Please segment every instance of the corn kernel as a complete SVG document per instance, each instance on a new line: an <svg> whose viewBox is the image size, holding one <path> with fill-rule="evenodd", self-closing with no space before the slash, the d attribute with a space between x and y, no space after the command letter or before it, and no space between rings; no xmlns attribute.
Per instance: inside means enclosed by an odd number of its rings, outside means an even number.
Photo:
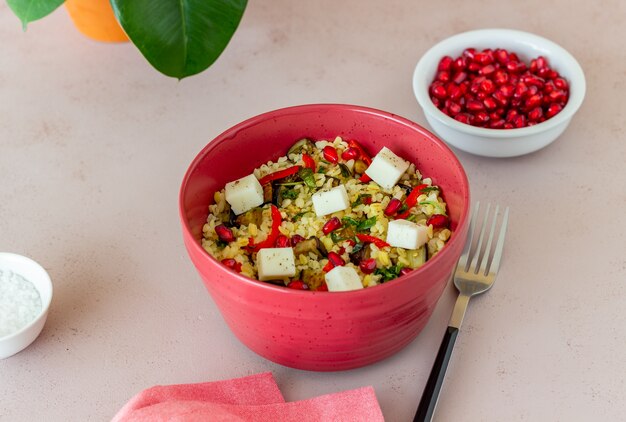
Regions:
<svg viewBox="0 0 626 422"><path fill-rule="evenodd" d="M323 237L321 240L324 245L326 249L326 250L330 251L334 245L332 239L328 237Z"/></svg>
<svg viewBox="0 0 626 422"><path fill-rule="evenodd" d="M391 264L389 256L387 252L383 251L379 251L377 257L378 262L383 266L388 266Z"/></svg>
<svg viewBox="0 0 626 422"><path fill-rule="evenodd" d="M251 236L256 236L258 233L258 228L256 224L252 223L250 223L248 227L248 231Z"/></svg>

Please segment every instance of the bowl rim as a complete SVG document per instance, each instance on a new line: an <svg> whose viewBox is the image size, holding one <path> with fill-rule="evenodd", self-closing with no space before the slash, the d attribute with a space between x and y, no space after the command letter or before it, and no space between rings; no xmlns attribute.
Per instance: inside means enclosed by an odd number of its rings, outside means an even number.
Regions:
<svg viewBox="0 0 626 422"><path fill-rule="evenodd" d="M422 272L431 267L439 261L438 257L449 255L453 245L458 244L460 236L452 236L446 246L433 260L429 260L419 268L406 275L394 279L392 283L385 283L375 286L357 290L336 292L318 291L305 291L287 288L247 277L229 269L208 253L194 237L185 214L184 205L185 192L192 174L197 167L218 144L234 137L239 131L255 125L260 122L274 117L278 114L281 116L299 113L303 111L312 112L316 110L323 112L331 110L342 110L374 115L390 120L414 130L421 131L452 159L452 164L460 170L463 185L468 194L463 198L463 207L465 211L461 213L455 232L461 233L468 225L470 210L471 196L469 180L464 168L456 155L448 145L426 128L408 119L392 113L370 107L339 103L312 103L281 108L266 112L247 119L227 129L211 140L196 156L187 169L182 180L179 192L179 215L183 229L183 236L192 239L191 246L194 250L215 263L220 270L225 272L230 276L249 286L266 290L278 294L307 297L316 297L324 294L324 300L328 300L326 294L331 293L334 298L343 295L367 295L374 290L381 292L385 289L390 289L399 284L409 282L409 276L419 282L420 278L415 276L415 272ZM450 271L454 271L453 266Z"/></svg>
<svg viewBox="0 0 626 422"><path fill-rule="evenodd" d="M39 322L43 318L47 318L47 313L49 310L52 299L54 288L50 276L43 266L34 260L26 256L9 252L0 252L0 262L4 257L9 261L20 261L40 272L42 282L50 289L50 293L44 302L42 299L42 309L33 320L18 330L6 336L0 337L0 343L17 337L29 330ZM41 298L43 295L40 289L30 280L27 280L33 284L40 295ZM27 344L24 348L28 346Z"/></svg>
<svg viewBox="0 0 626 422"><path fill-rule="evenodd" d="M419 60L413 72L412 84L415 97L425 113L436 119L441 123L458 131L485 138L496 138L500 141L504 138L514 138L530 136L550 130L564 123L572 117L580 107L586 92L586 82L583 70L578 61L564 48L558 44L546 38L532 33L519 30L502 28L486 28L459 33L446 38L429 48ZM521 40L553 51L552 55L557 55L567 63L565 67L571 72L568 83L576 87L575 91L570 90L570 96L567 103L561 112L539 124L527 127L510 129L495 129L478 127L462 123L445 114L434 105L428 94L428 87L432 81L426 81L426 84L422 83L433 64L436 66L441 58L451 49L465 43L467 48L471 46L467 38L474 38L493 39L495 44L501 38Z"/></svg>

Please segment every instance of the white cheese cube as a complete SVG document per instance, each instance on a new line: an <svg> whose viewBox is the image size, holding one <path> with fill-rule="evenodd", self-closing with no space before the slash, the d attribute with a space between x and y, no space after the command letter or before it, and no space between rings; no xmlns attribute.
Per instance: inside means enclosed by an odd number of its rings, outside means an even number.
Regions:
<svg viewBox="0 0 626 422"><path fill-rule="evenodd" d="M262 204L263 202L263 188L255 176L252 174L226 184L225 189L225 199L230 205L234 213L238 215Z"/></svg>
<svg viewBox="0 0 626 422"><path fill-rule="evenodd" d="M418 225L410 221L401 219L397 219L389 222L387 232L386 242L394 247L399 247L412 250L417 249L425 244L428 240L428 227Z"/></svg>
<svg viewBox="0 0 626 422"><path fill-rule="evenodd" d="M386 147L383 147L375 157L370 165L365 172L371 179L385 189L391 189L399 180L403 174L409 167L409 163L394 153Z"/></svg>
<svg viewBox="0 0 626 422"><path fill-rule="evenodd" d="M348 195L345 186L342 184L333 188L321 190L315 193L312 197L313 206L316 214L319 217L343 210L350 206Z"/></svg>
<svg viewBox="0 0 626 422"><path fill-rule="evenodd" d="M257 264L259 280L264 281L282 279L292 277L296 274L296 270L294 253L292 248L262 248L257 254Z"/></svg>
<svg viewBox="0 0 626 422"><path fill-rule="evenodd" d="M361 289L363 288L361 279L357 272L353 267L343 266L339 266L326 273L325 278L327 286L329 291L345 291Z"/></svg>

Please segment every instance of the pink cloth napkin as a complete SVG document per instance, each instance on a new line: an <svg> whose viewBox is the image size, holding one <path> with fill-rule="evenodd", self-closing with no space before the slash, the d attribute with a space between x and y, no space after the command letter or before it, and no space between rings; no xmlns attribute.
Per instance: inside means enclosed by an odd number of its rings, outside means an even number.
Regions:
<svg viewBox="0 0 626 422"><path fill-rule="evenodd" d="M285 402L271 373L264 373L256 375L230 380L204 383L153 387L141 392L131 399L114 417L112 422L175 421L185 422L208 421L247 421L256 422L275 421L279 422L348 421L385 421L372 387L368 387L320 396L315 398L294 402Z"/></svg>

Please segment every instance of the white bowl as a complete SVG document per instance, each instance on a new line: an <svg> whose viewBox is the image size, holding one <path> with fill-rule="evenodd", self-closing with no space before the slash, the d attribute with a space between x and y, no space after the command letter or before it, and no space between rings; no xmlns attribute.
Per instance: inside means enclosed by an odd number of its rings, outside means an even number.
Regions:
<svg viewBox="0 0 626 422"><path fill-rule="evenodd" d="M22 276L33 284L40 294L42 306L41 312L35 319L21 329L11 334L0 338L0 359L6 358L19 352L31 344L38 336L42 330L46 320L52 297L53 290L51 280L48 274L43 267L31 259L23 256L11 253L0 253L0 270L5 271L11 271Z"/></svg>
<svg viewBox="0 0 626 422"><path fill-rule="evenodd" d="M491 157L511 157L527 154L543 148L555 140L566 128L582 103L586 88L585 76L581 67L574 57L563 48L548 39L526 32L506 29L481 29L455 35L440 42L427 51L417 64L413 76L413 90L429 124L438 135L449 144L466 152ZM445 56L458 57L469 46L479 50L490 48L502 48L515 53L526 63L540 55L546 57L550 66L569 82L570 93L568 102L561 112L541 123L533 126L513 129L487 129L462 123L446 115L433 104L429 95L429 87L435 77L440 59Z"/></svg>

